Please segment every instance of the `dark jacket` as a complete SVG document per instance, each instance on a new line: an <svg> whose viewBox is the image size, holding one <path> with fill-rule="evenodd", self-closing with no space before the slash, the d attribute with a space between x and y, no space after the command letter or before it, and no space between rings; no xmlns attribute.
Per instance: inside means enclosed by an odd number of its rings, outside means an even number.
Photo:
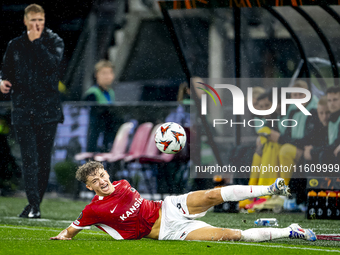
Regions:
<svg viewBox="0 0 340 255"><path fill-rule="evenodd" d="M324 128L318 117L316 109L309 110L312 115L308 116L304 125L304 136L299 139L293 139L291 133L291 128L286 129L284 134L279 137L279 143L282 144L288 143L292 144L301 149L304 149L304 146L310 145L317 146L327 145L327 128ZM296 110L291 112L291 116L289 116L290 119L294 119L294 114L301 110Z"/></svg>
<svg viewBox="0 0 340 255"><path fill-rule="evenodd" d="M334 137L332 142L329 139L329 144L328 148L332 151L334 151L336 147L340 145L340 110L336 111L338 112L331 113L329 121L328 132L330 138L330 134L331 132ZM330 127L333 126L333 128Z"/></svg>
<svg viewBox="0 0 340 255"><path fill-rule="evenodd" d="M58 91L58 68L62 58L64 49L64 45L63 40L49 29L45 28L40 38L30 42L26 31L20 36L14 39L9 42L3 59L3 80L7 80L11 82L12 86L11 92L12 108L12 124L17 125L30 125L30 118L37 126L44 123L63 122L63 116L59 92Z"/></svg>
<svg viewBox="0 0 340 255"><path fill-rule="evenodd" d="M311 153L311 157L314 159L318 159L320 153L326 149L328 145L328 127L326 126L321 125L319 129L315 128L313 134L312 132L311 136L314 140L313 148L310 153Z"/></svg>

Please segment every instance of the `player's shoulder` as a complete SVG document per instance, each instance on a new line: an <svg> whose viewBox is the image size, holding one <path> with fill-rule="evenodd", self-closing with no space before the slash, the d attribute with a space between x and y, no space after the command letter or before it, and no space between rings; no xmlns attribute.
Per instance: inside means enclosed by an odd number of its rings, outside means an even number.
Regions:
<svg viewBox="0 0 340 255"><path fill-rule="evenodd" d="M112 182L112 184L115 188L121 186L131 186L129 182L127 180L123 179L121 180L119 180Z"/></svg>
<svg viewBox="0 0 340 255"><path fill-rule="evenodd" d="M131 185L127 180L123 179L122 180L116 181L115 180L112 184L116 191L117 192L124 192L124 190L132 188L131 187Z"/></svg>
<svg viewBox="0 0 340 255"><path fill-rule="evenodd" d="M83 208L81 215L84 215L82 213L85 213L87 215L92 213L93 211L92 207L93 203L92 200L89 204L84 207L84 210Z"/></svg>

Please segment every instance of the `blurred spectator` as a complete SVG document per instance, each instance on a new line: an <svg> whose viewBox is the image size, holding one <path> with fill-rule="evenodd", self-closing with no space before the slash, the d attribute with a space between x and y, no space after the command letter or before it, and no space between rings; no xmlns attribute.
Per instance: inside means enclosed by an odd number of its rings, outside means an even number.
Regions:
<svg viewBox="0 0 340 255"><path fill-rule="evenodd" d="M83 97L84 100L87 101L97 102L100 106L91 106L89 125L88 133L87 150L89 152L106 152L110 150L114 139L117 127L117 119L111 111L108 105L113 104L115 100L115 93L111 87L115 77L113 64L109 61L105 60L100 60L95 66L95 72L96 84L90 87L85 93ZM103 143L101 148L97 148L98 140L101 133L103 136Z"/></svg>
<svg viewBox="0 0 340 255"><path fill-rule="evenodd" d="M334 87L336 86L328 88L327 93L327 103L330 113L331 111L330 120L328 126L328 144L322 153L320 160L322 164L327 163L335 164L340 162L340 87Z"/></svg>
<svg viewBox="0 0 340 255"><path fill-rule="evenodd" d="M255 109L258 109L258 100L259 96L260 96L266 92L266 90L264 88L257 86L253 88L252 99L253 105Z"/></svg>
<svg viewBox="0 0 340 255"><path fill-rule="evenodd" d="M316 127L321 126L316 110L318 101L319 100L315 97L313 95L310 101L302 104L312 115L305 115L301 110L297 108L295 104L291 104L288 109L288 115L287 119L291 119L295 120L298 124L294 127L285 128L283 134L273 130L272 129L268 139L273 142L276 142L282 145L279 155L280 165L289 167L290 165L294 165L299 162L303 153L304 147L308 145L312 145L316 139L310 135ZM298 87L308 89L308 86L306 82L301 80L297 80L293 87ZM293 173L291 171L286 173L281 173L281 177L285 179L286 185L288 185L291 177ZM305 93L291 93L291 99L300 99L305 97Z"/></svg>
<svg viewBox="0 0 340 255"><path fill-rule="evenodd" d="M10 41L4 56L3 63L3 80L0 86L1 92L7 94L11 89L12 111L12 123L14 127L18 143L20 147L23 166L22 169L27 197L29 203L18 217L40 218L40 204L44 195L48 182L50 172L51 158L51 154L58 123L63 121L63 114L58 89L58 68L62 58L64 49L64 45L63 40L49 29L45 28L45 13L42 7L33 3L25 9L24 19L24 23L27 29L22 35Z"/></svg>
<svg viewBox="0 0 340 255"><path fill-rule="evenodd" d="M319 163L319 155L316 155L322 151L323 151L327 144L327 128L329 117L329 113L327 105L327 101L325 96L318 101L316 113L314 109L309 110L313 116L307 116L304 129L304 137L300 139L295 139L291 141L291 144L284 144L280 153L280 164L287 166L288 164L311 163L310 160L314 163ZM307 195L306 192L307 178L297 178L299 179L292 178L290 181L291 192L294 198L287 205L287 210L293 210L298 208L303 211L305 210L305 204ZM313 158L309 158L307 154L310 149L313 149Z"/></svg>
<svg viewBox="0 0 340 255"><path fill-rule="evenodd" d="M308 145L304 147L304 157L305 161L308 161L308 163L320 163L319 157L320 153L324 150L328 143L328 125L330 116L330 112L327 103L327 98L328 97L324 96L319 99L319 100L317 108L318 117L321 124L314 127L311 131L310 137L313 138L319 138L317 139L313 139L314 141L313 145Z"/></svg>
<svg viewBox="0 0 340 255"><path fill-rule="evenodd" d="M298 154L300 155L294 160L297 164L298 162L311 164L312 163L319 164L319 155L324 149L327 145L328 137L328 124L330 113L327 106L327 99L325 96L320 98L317 107L317 114L318 118L310 118L305 128L306 132L305 139L305 143L309 145L304 146L303 155ZM307 184L307 178L300 178L296 179L292 178L290 182L291 191L293 198L284 205L287 210L298 210L298 208L303 211L306 209L305 205L307 194L306 188ZM297 145L301 150L303 145L298 142ZM294 150L293 145L289 145L288 149ZM286 152L286 158L292 155Z"/></svg>
<svg viewBox="0 0 340 255"><path fill-rule="evenodd" d="M186 145L181 152L175 155L174 159L170 162L165 165L161 166L158 170L157 178L158 186L158 191L162 194L166 193L175 194L179 194L185 191L186 186L188 179L188 162L190 158L190 106L191 102L190 95L190 90L186 81L180 84L177 96L177 101L179 104L177 108L170 112L170 114L165 118L165 122L174 122L179 124L184 127L187 134L187 141Z"/></svg>
<svg viewBox="0 0 340 255"><path fill-rule="evenodd" d="M293 104L288 107L287 115L282 117L279 123L284 119L293 119L297 121L298 125L292 128L283 128L279 126L271 127L267 123L265 127L260 128L257 132L261 137L257 141L257 149L253 157L253 161L252 166L256 166L261 167L270 165L283 167L287 166L290 170L290 166L296 164L300 161L305 146L323 143L319 139L315 139L314 134L315 130L319 131L322 125L317 115L316 108L318 100L315 96L310 101L303 104L312 115L305 115ZM271 183L278 177L284 178L287 186L292 178L292 172L282 172L278 173L274 172L261 172L258 174L253 171L248 185L266 185L266 183ZM261 95L258 99L259 109L264 110L271 108L271 96ZM305 180L294 181L291 185L292 190L303 195L306 187ZM266 207L266 204L275 205L283 205L283 200L276 198L274 203L273 198L263 202L262 207ZM293 86L308 89L307 83L301 80L297 80ZM305 97L305 93L291 93L291 98L296 99ZM265 118L278 119L276 116L265 116ZM245 204L251 201L244 201ZM298 202L303 202L303 197L300 201ZM274 112L273 114L279 114Z"/></svg>
<svg viewBox="0 0 340 255"><path fill-rule="evenodd" d="M175 110L171 111L169 115L165 118L165 122L174 122L179 124L184 127L189 127L190 125L190 102L191 104L190 95L190 90L188 87L188 83L184 82L180 84L178 93L177 100L180 104L179 105Z"/></svg>
<svg viewBox="0 0 340 255"><path fill-rule="evenodd" d="M302 163L305 146L322 146L325 142L325 129L321 120L318 116L318 109L317 111L318 99L314 96L312 96L311 100L302 105L312 114L310 115L306 115L299 110L295 105L290 105L288 109L288 117L285 119L294 119L298 124L294 127L285 129L284 133L278 134L275 131L271 132L269 139L282 145L279 154L279 165L291 169L291 166L295 165L301 162ZM293 210L295 206L303 211L305 210L304 203L306 199L306 184L307 182L306 178L292 179L293 175L293 171L285 173L281 173L281 177L285 178L285 182L290 184L291 190L294 197L294 203L288 209ZM305 89L309 89L307 83L301 80L297 80L293 87L300 87ZM296 99L300 99L305 97L305 93L291 93L291 98ZM318 106L320 111L322 106Z"/></svg>
<svg viewBox="0 0 340 255"><path fill-rule="evenodd" d="M272 89L265 91L257 97L256 101L256 105L254 102L254 108L261 111L268 110L272 107ZM266 119L272 119L276 117L276 110L275 112L269 115L265 116L259 116L255 115L254 118L259 120L263 122L264 124L264 126L268 126L270 124L270 128L272 123L267 123ZM260 127L256 126L255 129L256 133L257 132L263 127ZM276 124L278 123L273 123Z"/></svg>
<svg viewBox="0 0 340 255"><path fill-rule="evenodd" d="M161 193L171 193L180 194L188 190L187 184L189 176L189 170L191 162L192 161L196 162L194 157L190 157L190 150L194 149L198 154L201 148L205 146L203 141L201 145L200 133L200 129L195 121L195 117L190 115L196 113L190 113L190 107L194 105L191 95L192 92L186 81L180 84L177 96L177 100L180 104L175 110L171 111L169 115L165 118L165 122L175 122L183 126L187 135L187 141L186 145L182 151L175 155L174 159L163 167L159 169L158 176L158 191ZM199 100L204 92L198 87L204 87L200 83L205 82L199 77L193 77L191 80L191 87L192 85ZM202 178L195 178L192 189L205 188L207 180ZM206 161L211 160L209 156L206 158L200 158L203 165Z"/></svg>
<svg viewBox="0 0 340 255"><path fill-rule="evenodd" d="M259 136L256 141L256 150L253 156L252 166L258 166L259 169L261 165L262 166L275 165L279 164L278 154L281 147L281 145L268 140L267 138L272 129L278 131L277 122L274 122L275 126L273 128L271 122L267 122L266 119L277 119L277 113L275 112L270 115L266 116L261 116L261 119L264 123L263 127L255 128ZM279 177L277 173L273 173L265 172L266 173L258 172L251 172L249 183L249 185L267 185L267 183L271 183L276 180L277 177ZM269 110L272 106L272 90L268 90L268 91L260 95L257 100L257 106L259 110Z"/></svg>

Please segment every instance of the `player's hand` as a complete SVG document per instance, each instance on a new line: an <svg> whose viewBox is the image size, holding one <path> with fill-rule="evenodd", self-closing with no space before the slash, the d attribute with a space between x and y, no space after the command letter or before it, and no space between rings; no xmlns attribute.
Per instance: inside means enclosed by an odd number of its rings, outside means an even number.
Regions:
<svg viewBox="0 0 340 255"><path fill-rule="evenodd" d="M340 144L339 147L338 145L334 151L335 158L336 157L337 157L340 151Z"/></svg>
<svg viewBox="0 0 340 255"><path fill-rule="evenodd" d="M313 146L311 145L307 146L305 146L304 149L304 156L305 160L312 160L311 151L313 148Z"/></svg>
<svg viewBox="0 0 340 255"><path fill-rule="evenodd" d="M63 236L59 236L59 235L55 237L51 237L50 240L72 240L72 238L67 238Z"/></svg>
<svg viewBox="0 0 340 255"><path fill-rule="evenodd" d="M4 94L10 93L9 92L10 90L12 85L9 81L5 80L2 80L0 84L0 91Z"/></svg>
<svg viewBox="0 0 340 255"><path fill-rule="evenodd" d="M270 142L271 140L271 142L275 142L277 143L279 139L280 135L280 133L276 131L271 129L271 133L270 133L268 138Z"/></svg>
<svg viewBox="0 0 340 255"><path fill-rule="evenodd" d="M51 236L50 240L72 240L72 238L66 237L67 233L68 233L66 228L65 230L64 228L64 230L57 235L58 236L52 237Z"/></svg>
<svg viewBox="0 0 340 255"><path fill-rule="evenodd" d="M28 31L28 36L30 41L33 41L40 38L42 33L42 28L37 25L39 24L34 24L36 25L33 25L31 30Z"/></svg>

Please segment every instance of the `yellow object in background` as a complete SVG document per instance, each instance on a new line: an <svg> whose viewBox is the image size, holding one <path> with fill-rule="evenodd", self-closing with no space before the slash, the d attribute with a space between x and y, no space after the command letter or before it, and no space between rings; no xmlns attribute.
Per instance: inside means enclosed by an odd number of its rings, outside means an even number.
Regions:
<svg viewBox="0 0 340 255"><path fill-rule="evenodd" d="M245 208L245 206L254 202L254 199L244 199L246 200L239 201L239 209Z"/></svg>
<svg viewBox="0 0 340 255"><path fill-rule="evenodd" d="M258 171L252 171L250 174L250 178L248 184L249 185L258 185L259 175L260 177L260 172ZM255 152L253 156L252 167L254 167L255 168L251 168L256 170L260 169L261 161L262 161L262 157Z"/></svg>
<svg viewBox="0 0 340 255"><path fill-rule="evenodd" d="M272 142L268 142L264 145L263 150L261 165L261 172L259 176L258 186L259 185L272 185L279 176L279 173L274 171L268 171L269 167L274 167L279 165L279 153L281 146L280 144Z"/></svg>
<svg viewBox="0 0 340 255"><path fill-rule="evenodd" d="M66 88L65 84L60 81L59 80L58 87L58 91L62 93L66 93Z"/></svg>
<svg viewBox="0 0 340 255"><path fill-rule="evenodd" d="M9 133L10 129L6 121L1 119L0 120L0 134L7 135Z"/></svg>
<svg viewBox="0 0 340 255"><path fill-rule="evenodd" d="M264 134L269 135L271 134L271 130L270 128L265 126L266 127L261 128L256 132L259 134ZM262 135L260 135L261 144L265 144L268 140L267 138Z"/></svg>
<svg viewBox="0 0 340 255"><path fill-rule="evenodd" d="M297 147L291 144L283 144L280 150L279 157L279 158L281 166L291 170L290 172L281 172L281 176L280 177L284 178L286 186L287 185L288 185L290 181L291 177L293 173L293 167L295 164L295 160L297 151Z"/></svg>

